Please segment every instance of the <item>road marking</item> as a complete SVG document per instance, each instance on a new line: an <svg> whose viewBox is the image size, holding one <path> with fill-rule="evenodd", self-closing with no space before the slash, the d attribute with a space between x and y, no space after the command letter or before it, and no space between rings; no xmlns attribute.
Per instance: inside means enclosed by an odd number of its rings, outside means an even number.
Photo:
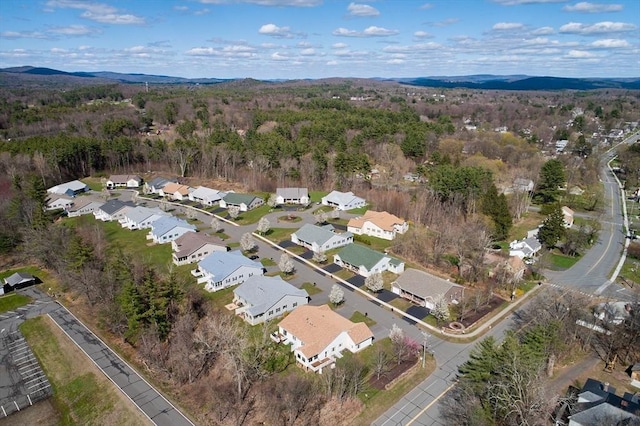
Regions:
<svg viewBox="0 0 640 426"><path fill-rule="evenodd" d="M413 423L427 410L443 396L451 389L457 384L453 383L439 395L413 418L404 426L409 426Z"/></svg>

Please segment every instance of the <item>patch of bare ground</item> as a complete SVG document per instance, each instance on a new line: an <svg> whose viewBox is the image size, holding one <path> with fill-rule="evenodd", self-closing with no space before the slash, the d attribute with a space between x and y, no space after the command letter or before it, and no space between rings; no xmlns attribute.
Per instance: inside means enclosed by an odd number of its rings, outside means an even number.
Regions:
<svg viewBox="0 0 640 426"><path fill-rule="evenodd" d="M50 399L46 399L40 401L28 408L15 413L8 417L0 418L0 426L28 425L49 426L54 426L59 424L59 415L51 403Z"/></svg>

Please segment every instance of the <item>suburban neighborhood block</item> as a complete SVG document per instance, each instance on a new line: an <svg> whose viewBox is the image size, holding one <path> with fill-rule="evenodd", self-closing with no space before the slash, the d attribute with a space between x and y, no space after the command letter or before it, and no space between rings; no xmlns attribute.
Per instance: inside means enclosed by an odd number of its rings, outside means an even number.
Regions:
<svg viewBox="0 0 640 426"><path fill-rule="evenodd" d="M188 194L188 199L191 201L196 202L204 206L211 206L218 205L220 201L226 194L226 193L213 189L202 186L200 186Z"/></svg>
<svg viewBox="0 0 640 426"><path fill-rule="evenodd" d="M374 338L373 334L365 323L354 323L335 312L327 305L317 306L305 305L297 308L280 322L278 332L271 336L275 341L290 345L297 363L306 370L321 373L323 369L331 366L340 357L345 349L355 353L371 345Z"/></svg>
<svg viewBox="0 0 640 426"><path fill-rule="evenodd" d="M130 209L137 207L133 202L128 201L124 202L116 199L108 201L98 208L93 212L95 218L99 220L106 221L110 221L119 220L124 217L125 213Z"/></svg>
<svg viewBox="0 0 640 426"><path fill-rule="evenodd" d="M312 251L317 253L344 246L353 242L353 236L350 232L336 233L333 225L319 226L310 224L306 224L291 235L291 241Z"/></svg>
<svg viewBox="0 0 640 426"><path fill-rule="evenodd" d="M82 182L78 180L74 180L69 182L63 183L47 189L47 192L51 194L64 195L71 197L73 197L83 192L89 191L88 186Z"/></svg>
<svg viewBox="0 0 640 426"><path fill-rule="evenodd" d="M279 276L271 277L254 275L238 286L234 291L233 305L237 305L234 312L251 325L255 325L282 316L282 315L308 303L309 296L307 292L292 285L285 281Z"/></svg>
<svg viewBox="0 0 640 426"><path fill-rule="evenodd" d="M125 188L139 188L142 184L142 178L137 175L111 175L105 183L105 187L108 189Z"/></svg>
<svg viewBox="0 0 640 426"><path fill-rule="evenodd" d="M137 207L129 209L124 213L123 217L119 219L119 222L123 228L126 228L131 230L142 229L146 229L151 227L152 223L162 217L167 217L171 216L170 213L165 212L157 208L150 208L142 206L137 206Z"/></svg>
<svg viewBox="0 0 640 426"><path fill-rule="evenodd" d="M220 207L225 208L234 207L238 207L242 211L248 211L260 206L260 205L264 204L264 200L261 198L250 194L234 193L227 193L220 201Z"/></svg>
<svg viewBox="0 0 640 426"><path fill-rule="evenodd" d="M160 192L167 184L172 183L178 182L174 179L162 177L156 177L150 181L145 183L143 189L144 193L149 194L160 194Z"/></svg>
<svg viewBox="0 0 640 426"><path fill-rule="evenodd" d="M100 201L96 201L86 197L79 197L74 200L73 205L67 208L67 213L68 217L75 217L87 214L91 214L103 205L104 203Z"/></svg>
<svg viewBox="0 0 640 426"><path fill-rule="evenodd" d="M50 211L55 210L65 210L73 206L74 200L68 196L64 195L48 195L45 200L45 209Z"/></svg>
<svg viewBox="0 0 640 426"><path fill-rule="evenodd" d="M181 201L188 198L191 189L189 186L171 182L166 184L163 188L159 190L159 195L173 201Z"/></svg>

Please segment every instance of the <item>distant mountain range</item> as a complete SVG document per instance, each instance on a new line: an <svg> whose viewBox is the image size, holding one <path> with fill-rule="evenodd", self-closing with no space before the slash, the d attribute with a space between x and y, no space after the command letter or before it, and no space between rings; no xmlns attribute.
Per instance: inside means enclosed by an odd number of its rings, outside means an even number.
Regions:
<svg viewBox="0 0 640 426"><path fill-rule="evenodd" d="M394 82L406 85L441 88L463 88L493 90L570 90L623 89L640 90L640 78L578 78L538 77L523 75L513 75L501 76L486 74L464 76L438 76L414 78L376 78L371 80L386 82ZM131 73L120 73L103 71L99 72L68 72L42 67L25 66L0 69L0 86L43 85L124 83L122 84L192 84L209 85L235 81L240 79L199 78L187 78L168 76ZM273 83L285 83L298 80L279 80L265 81Z"/></svg>

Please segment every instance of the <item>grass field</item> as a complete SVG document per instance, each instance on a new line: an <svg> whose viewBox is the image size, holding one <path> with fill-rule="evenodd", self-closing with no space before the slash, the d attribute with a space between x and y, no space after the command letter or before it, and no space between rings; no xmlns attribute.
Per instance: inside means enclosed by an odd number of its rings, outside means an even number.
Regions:
<svg viewBox="0 0 640 426"><path fill-rule="evenodd" d="M561 254L551 253L551 259L552 263L555 268L563 269L567 269L572 267L581 257L574 257L566 256Z"/></svg>
<svg viewBox="0 0 640 426"><path fill-rule="evenodd" d="M57 409L59 417L58 425L85 425L92 424L132 425L150 424L149 420L119 391L112 384L48 317L38 317L26 321L19 327L42 366L53 388L53 406Z"/></svg>
<svg viewBox="0 0 640 426"><path fill-rule="evenodd" d="M241 212L236 220L239 225L246 225L256 223L258 222L260 218L268 214L271 209L267 204L261 206L246 212Z"/></svg>
<svg viewBox="0 0 640 426"><path fill-rule="evenodd" d="M376 324L377 322L365 315L358 311L355 311L353 315L351 316L350 320L355 323L362 322L366 324L366 325L370 327Z"/></svg>
<svg viewBox="0 0 640 426"><path fill-rule="evenodd" d="M537 212L526 212L523 216L519 221L515 222L509 233L509 237L508 241L519 240L525 238L527 234L527 231L534 229L540 224L541 224L545 217Z"/></svg>
<svg viewBox="0 0 640 426"><path fill-rule="evenodd" d="M140 230L132 231L121 227L118 222L104 222L96 220L91 214L83 216L65 219L65 222L73 226L82 223L96 223L100 225L105 232L106 238L111 246L118 245L123 248L125 252L143 258L145 262L154 266L161 272L166 272L171 263L172 255L171 244L153 244L145 238L149 230Z"/></svg>
<svg viewBox="0 0 640 426"><path fill-rule="evenodd" d="M306 282L302 284L301 288L307 291L308 295L311 296L321 293L322 291L321 289L315 286L311 283L310 282Z"/></svg>
<svg viewBox="0 0 640 426"><path fill-rule="evenodd" d="M266 234L265 237L274 242L278 243L284 241L289 241L292 233L296 231L295 229L287 228L279 228L275 227L270 229Z"/></svg>
<svg viewBox="0 0 640 426"><path fill-rule="evenodd" d="M321 202L321 199L326 196L329 193L325 191L309 191L310 202L314 203L315 202Z"/></svg>
<svg viewBox="0 0 640 426"><path fill-rule="evenodd" d="M27 296L20 294L14 293L10 293L0 297L0 314L5 312L12 311L19 307L26 305L31 302L31 298Z"/></svg>
<svg viewBox="0 0 640 426"><path fill-rule="evenodd" d="M90 190L100 192L102 191L104 187L101 181L101 178L95 177L88 177L80 180L89 187Z"/></svg>
<svg viewBox="0 0 640 426"><path fill-rule="evenodd" d="M349 210L347 210L347 213L357 215L362 215L371 208L369 207L371 206L367 205L366 206L353 209Z"/></svg>

